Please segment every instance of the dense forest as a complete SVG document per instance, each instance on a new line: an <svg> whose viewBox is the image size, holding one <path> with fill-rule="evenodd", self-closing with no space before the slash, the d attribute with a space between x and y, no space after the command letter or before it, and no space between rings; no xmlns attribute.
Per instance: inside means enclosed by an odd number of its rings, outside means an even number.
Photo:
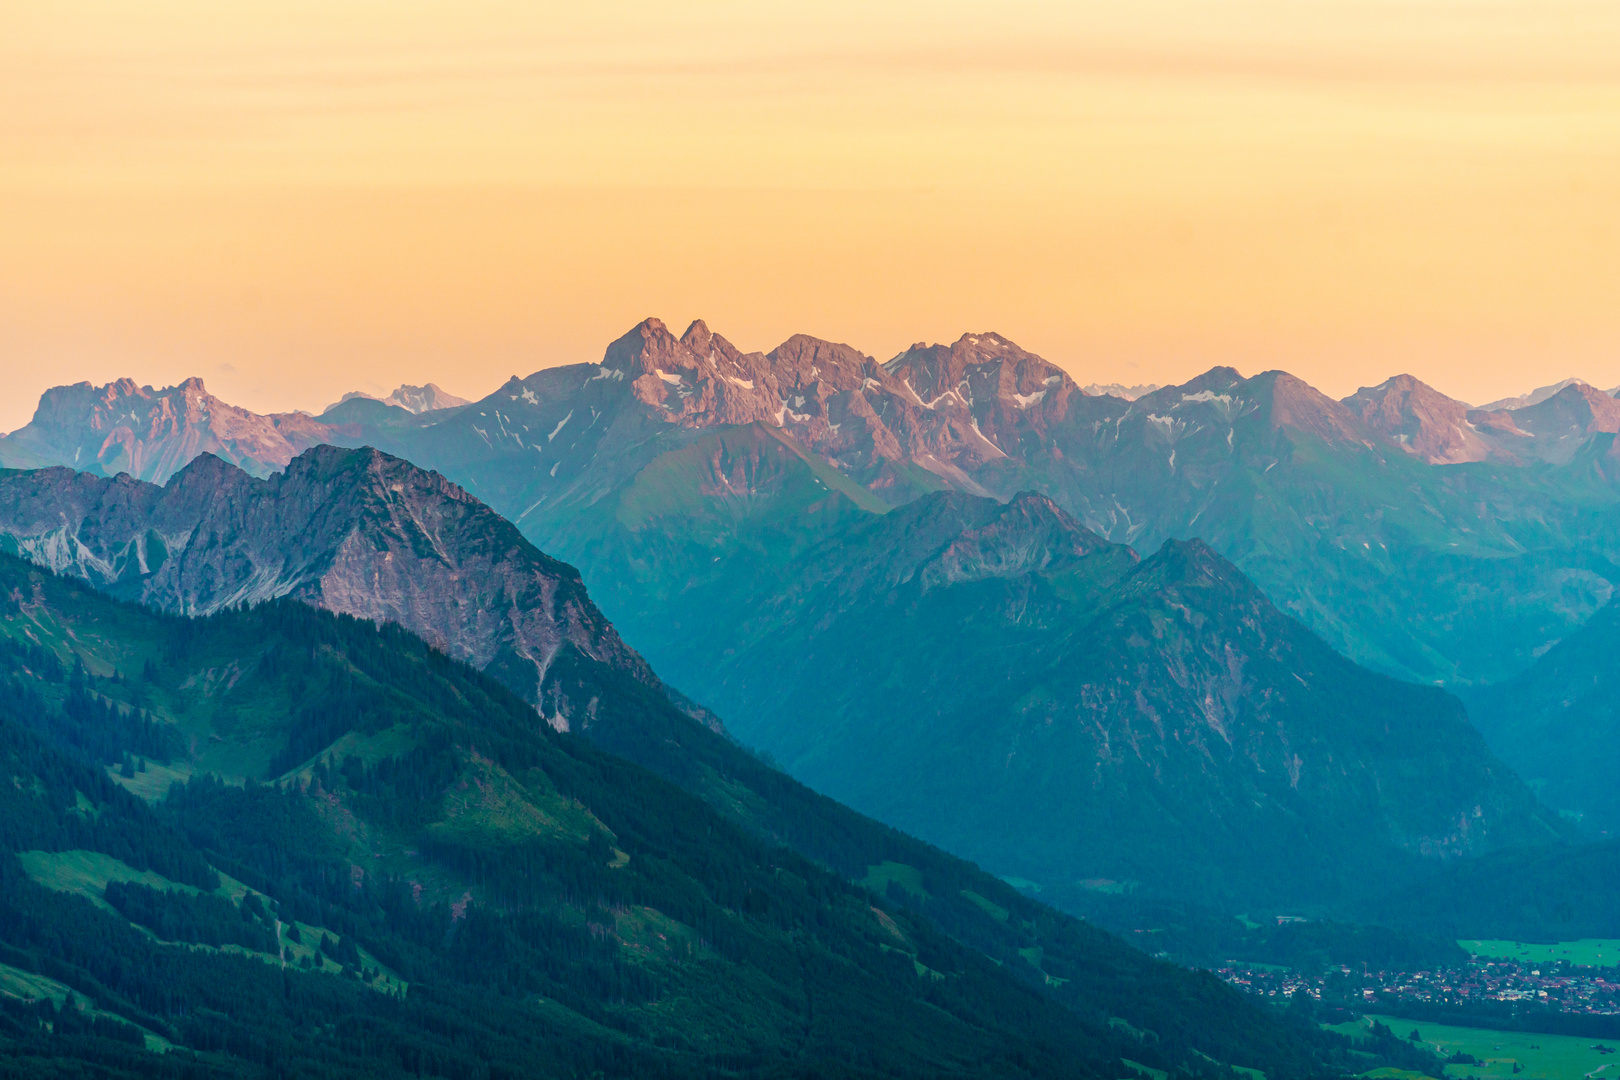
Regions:
<svg viewBox="0 0 1620 1080"><path fill-rule="evenodd" d="M1211 977L1152 960L1101 932L982 881L976 870L854 816L777 808L737 785L737 796L823 856L813 862L638 765L553 728L500 685L401 631L281 602L195 621L162 617L97 596L15 561L0 558L0 775L0 926L0 975L8 988L0 1035L9 1069L23 1075L517 1075L1126 1076L1159 1069L1176 1077L1235 1080L1234 1064L1283 1078L1341 1072L1353 1060L1344 1040L1246 1001ZM628 688L597 684L598 716L622 730L637 714L656 738L655 705ZM563 690L601 673L565 663ZM691 756L684 767L716 780L714 764Z"/></svg>

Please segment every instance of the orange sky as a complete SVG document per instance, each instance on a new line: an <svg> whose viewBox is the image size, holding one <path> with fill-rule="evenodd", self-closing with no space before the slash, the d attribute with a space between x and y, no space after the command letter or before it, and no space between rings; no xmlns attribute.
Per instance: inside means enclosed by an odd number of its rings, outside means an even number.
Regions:
<svg viewBox="0 0 1620 1080"><path fill-rule="evenodd" d="M1403 369L1474 402L1577 374L1609 387L1620 382L1620 5L1610 0L1134 0L1002 3L520 2L0 1L0 431L24 424L46 385L126 376L161 385L198 373L221 397L259 409L320 408L346 391L430 380L467 397L548 364L598 359L606 342L649 313L678 326L699 315L744 348L768 348L797 330L846 341L883 359L913 341L994 329L1063 365L1081 380L1177 381L1218 362L1251 372L1282 365L1338 396Z"/></svg>

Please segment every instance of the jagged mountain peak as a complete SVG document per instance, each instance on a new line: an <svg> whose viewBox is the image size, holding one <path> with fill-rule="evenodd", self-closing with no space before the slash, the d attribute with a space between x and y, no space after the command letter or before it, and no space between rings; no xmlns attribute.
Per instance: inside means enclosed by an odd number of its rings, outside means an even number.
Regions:
<svg viewBox="0 0 1620 1080"><path fill-rule="evenodd" d="M1620 402L1587 383L1576 381L1538 403L1513 410L1513 417L1518 426L1539 435L1554 434L1560 439L1600 432L1620 432Z"/></svg>
<svg viewBox="0 0 1620 1080"><path fill-rule="evenodd" d="M1062 369L995 332L965 333L950 345L916 343L883 365L892 374L936 370L949 377L959 377L968 366L1022 361L1049 368L1054 373L1065 374Z"/></svg>
<svg viewBox="0 0 1620 1080"><path fill-rule="evenodd" d="M46 390L30 423L7 438L44 459L109 476L126 471L139 478L161 484L199 453L215 453L260 476L282 467L300 450L337 437L340 430L301 413L260 415L219 400L207 391L202 379L192 377L175 386L157 389L123 378L98 387L86 382Z"/></svg>
<svg viewBox="0 0 1620 1080"><path fill-rule="evenodd" d="M1178 576L1190 580L1196 579L1211 580L1218 578L1242 578L1241 572L1237 568L1200 538L1194 537L1186 539L1169 538L1152 557L1164 565L1175 569Z"/></svg>
<svg viewBox="0 0 1620 1080"><path fill-rule="evenodd" d="M915 345L882 365L884 371L902 386L912 405L956 421L947 427L957 443L948 458L953 464L974 466L1008 457L1018 449L1019 435L1032 425L1038 432L1051 419L1065 417L1072 399L1086 396L1064 370L995 333L965 334L951 345ZM976 485L958 484L970 490L984 490Z"/></svg>
<svg viewBox="0 0 1620 1080"><path fill-rule="evenodd" d="M844 343L837 343L805 334L794 334L766 355L774 366L812 367L826 371L833 376L858 379L869 374L881 379L882 369L871 357Z"/></svg>
<svg viewBox="0 0 1620 1080"><path fill-rule="evenodd" d="M716 336L710 330L704 320L696 319L688 327L679 339L680 343L697 355L709 355L713 350ZM724 342L723 338L719 339Z"/></svg>
<svg viewBox="0 0 1620 1080"><path fill-rule="evenodd" d="M980 333L965 333L949 347L952 351L973 355L986 359L991 358L1011 357L1016 359L1039 358L998 333L991 331Z"/></svg>
<svg viewBox="0 0 1620 1080"><path fill-rule="evenodd" d="M1084 396L1061 370L996 334L966 334L955 345L932 347L938 358L917 357L912 367L879 364L853 347L803 334L794 335L768 353L742 352L698 319L677 339L659 319L646 319L609 346L601 364L540 372L473 406L437 435L462 424L489 451L503 444L547 477L523 492L526 504L507 510L522 519L551 498L546 489L565 490L575 474L564 459L622 429L640 444L657 429L696 430L725 425L765 424L774 427L892 505L943 484L982 494L968 472L988 462L1009 459L1022 440L1041 442L1040 429L1066 413L1070 399Z"/></svg>
<svg viewBox="0 0 1620 1080"><path fill-rule="evenodd" d="M1343 404L1365 424L1396 442L1406 452L1430 464L1451 464L1484 460L1493 455L1492 446L1469 421L1467 404L1448 397L1409 374L1400 374L1374 387L1365 387L1343 400Z"/></svg>
<svg viewBox="0 0 1620 1080"><path fill-rule="evenodd" d="M1054 528L1072 535L1079 546L1091 551L1109 542L1087 528L1047 496L1035 491L1021 491L1005 502L955 490L941 490L923 496L904 506L890 512L896 522L905 521L907 530L926 527L925 523L937 522L948 528L956 530L980 528L995 522L1018 522L1021 528Z"/></svg>
<svg viewBox="0 0 1620 1080"><path fill-rule="evenodd" d="M660 685L643 659L625 645L588 597L577 571L537 550L512 524L441 475L369 447L349 449L320 445L293 459L284 473L260 480L212 454L200 454L163 487L128 478L102 479L59 468L0 476L0 546L101 589L169 611L198 615L288 595L331 611L403 626L443 651L489 672L530 701L545 706L546 672L565 646L653 686Z"/></svg>
<svg viewBox="0 0 1620 1080"><path fill-rule="evenodd" d="M1370 395L1386 395L1390 393L1425 393L1438 394L1439 392L1409 373L1403 373L1390 377L1373 387L1361 387L1353 397L1358 398Z"/></svg>
<svg viewBox="0 0 1620 1080"><path fill-rule="evenodd" d="M918 573L925 587L989 578L1009 578L1075 566L1083 559L1103 549L1118 547L1085 527L1048 498L1035 492L1021 492L1006 504L981 505L993 501L958 495L950 500L957 530L947 546ZM1134 563L1136 553L1125 547L1121 552ZM965 505L968 499L981 506ZM939 496L925 497L945 502Z"/></svg>
<svg viewBox="0 0 1620 1080"><path fill-rule="evenodd" d="M1343 404L1332 399L1303 380L1283 370L1275 369L1257 374L1244 385L1246 394L1256 400L1267 413L1272 429L1286 428L1310 433L1331 442L1358 443L1371 447L1384 440L1364 424Z"/></svg>
<svg viewBox="0 0 1620 1080"><path fill-rule="evenodd" d="M1245 382L1246 378L1235 368L1227 365L1216 365L1184 384L1184 388L1194 392L1206 389L1226 389ZM1174 386L1166 389L1176 389Z"/></svg>
<svg viewBox="0 0 1620 1080"><path fill-rule="evenodd" d="M1466 419L1492 442L1500 455L1509 460L1533 459L1565 465L1576 456L1593 434L1620 432L1620 403L1603 391L1578 380L1569 380L1559 389L1536 402L1508 409L1483 409L1469 411Z"/></svg>
<svg viewBox="0 0 1620 1080"><path fill-rule="evenodd" d="M1225 395L1229 397L1244 386L1248 380L1235 369L1227 366L1216 366L1182 384L1156 388L1135 398L1131 403L1131 411L1157 413L1175 408L1185 403L1201 400L1210 401Z"/></svg>
<svg viewBox="0 0 1620 1080"><path fill-rule="evenodd" d="M1564 409L1580 409L1583 404L1593 422L1612 423L1620 411L1612 395L1578 379L1537 405L1525 407L1548 409L1549 404ZM1613 430L1608 428L1597 428L1596 430Z"/></svg>

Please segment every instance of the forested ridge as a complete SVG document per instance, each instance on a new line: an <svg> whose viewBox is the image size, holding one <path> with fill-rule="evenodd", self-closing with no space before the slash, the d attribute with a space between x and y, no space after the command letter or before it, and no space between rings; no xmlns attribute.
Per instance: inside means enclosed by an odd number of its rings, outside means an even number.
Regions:
<svg viewBox="0 0 1620 1080"><path fill-rule="evenodd" d="M553 730L501 685L397 630L281 602L195 621L164 617L98 596L12 559L0 560L0 977L54 992L7 992L0 1033L8 1069L22 1075L516 1075L1129 1076L1123 1058L1182 1077L1231 1078L1230 1064L1264 1069L1273 1079L1338 1071L1343 1049L1331 1037L1267 1014L1211 979L1151 961L1070 919L1046 927L1056 945L1065 925L1097 936L1095 970L1043 974L1038 947L1020 960L961 943L973 928L952 927L942 860L919 891L868 881L874 892L761 836L638 765ZM1226 1059L1197 1050L1201 1013L1240 1030ZM1015 911L980 898L1038 940L1038 904ZM600 685L601 711L653 707ZM1116 1020L1108 987L1139 1022L1157 1010L1164 1030ZM922 861L900 838L894 850Z"/></svg>

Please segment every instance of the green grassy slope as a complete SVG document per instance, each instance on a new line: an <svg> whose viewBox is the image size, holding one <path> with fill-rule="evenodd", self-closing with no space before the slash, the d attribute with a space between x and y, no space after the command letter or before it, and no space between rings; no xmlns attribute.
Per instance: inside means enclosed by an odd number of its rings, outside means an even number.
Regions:
<svg viewBox="0 0 1620 1080"><path fill-rule="evenodd" d="M126 1071L178 1068L232 1074L264 1067L307 1075L410 1071L469 1077L533 1071L625 1075L1116 1075L1120 1054L1179 1075L1221 1075L1216 1058L1286 1076L1316 1072L1333 1052L1267 1017L1214 980L1158 964L1071 920L1060 920L959 864L829 804L745 758L643 686L578 658L561 658L568 688L593 691L604 731L634 729L746 805L729 819L640 767L551 729L501 686L398 631L282 603L194 622L155 616L8 559L0 561L0 728L12 785L0 785L0 963L65 984L134 1029L102 1032L8 1004L0 1031L7 1053L44 1073L54 1054ZM919 868L924 896L876 896L754 832L816 832L834 850L839 827ZM1055 937L1037 968L985 953L1022 944L988 937L985 951L958 944L930 916L933 893L949 918L955 896L995 926ZM193 777L150 804L154 770ZM1107 1023L1114 1005L1157 1035L1139 1038ZM180 1047L154 1064L144 1055L145 1030ZM657 725L704 750L676 755Z"/></svg>

